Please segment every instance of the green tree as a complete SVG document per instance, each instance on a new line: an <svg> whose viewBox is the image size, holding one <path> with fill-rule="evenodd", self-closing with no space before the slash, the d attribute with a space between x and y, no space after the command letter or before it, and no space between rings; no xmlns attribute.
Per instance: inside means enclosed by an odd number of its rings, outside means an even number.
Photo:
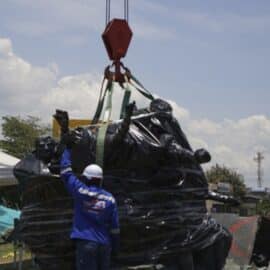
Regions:
<svg viewBox="0 0 270 270"><path fill-rule="evenodd" d="M233 191L233 195L238 198L242 198L246 193L246 187L244 181L244 177L235 170L227 167L223 165L223 166L216 164L216 165L211 167L210 169L206 171L206 175L209 182L212 183L217 183L222 182L229 183L232 185Z"/></svg>
<svg viewBox="0 0 270 270"><path fill-rule="evenodd" d="M257 205L257 214L261 215L262 216L269 217L270 215L270 198L268 197L266 197L261 200L260 201Z"/></svg>
<svg viewBox="0 0 270 270"><path fill-rule="evenodd" d="M26 118L22 118L18 116L5 116L1 118L3 119L2 126L2 134L3 138L0 142L0 148L7 153L19 158L22 158L25 154L30 152L33 150L36 138L42 136L49 134L49 127L41 123L41 121L38 117L29 116Z"/></svg>

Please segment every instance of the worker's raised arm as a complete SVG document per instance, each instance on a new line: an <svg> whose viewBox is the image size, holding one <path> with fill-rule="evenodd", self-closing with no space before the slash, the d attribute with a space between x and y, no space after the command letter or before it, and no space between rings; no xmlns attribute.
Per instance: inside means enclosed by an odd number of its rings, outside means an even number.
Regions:
<svg viewBox="0 0 270 270"><path fill-rule="evenodd" d="M116 201L115 203L114 201L111 221L111 226L110 231L112 243L112 251L115 256L118 253L120 245L120 230L118 213Z"/></svg>
<svg viewBox="0 0 270 270"><path fill-rule="evenodd" d="M74 195L78 193L79 189L84 187L84 185L74 174L72 170L71 161L71 153L70 149L65 149L62 155L60 166L61 172L60 170L61 176L61 177L64 181L65 185L68 190L69 193L74 196Z"/></svg>

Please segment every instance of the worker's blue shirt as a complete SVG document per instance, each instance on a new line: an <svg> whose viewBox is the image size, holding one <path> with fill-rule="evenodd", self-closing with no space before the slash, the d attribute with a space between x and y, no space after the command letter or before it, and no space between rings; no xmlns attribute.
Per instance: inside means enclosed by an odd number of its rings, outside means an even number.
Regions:
<svg viewBox="0 0 270 270"><path fill-rule="evenodd" d="M61 176L65 183L67 189L74 199L74 215L73 226L71 234L71 239L78 239L89 240L103 244L111 244L116 250L118 245L119 227L118 215L116 202L112 194L99 187L86 185L77 178L72 171L71 166L71 158L70 150L66 149L62 155L61 164Z"/></svg>

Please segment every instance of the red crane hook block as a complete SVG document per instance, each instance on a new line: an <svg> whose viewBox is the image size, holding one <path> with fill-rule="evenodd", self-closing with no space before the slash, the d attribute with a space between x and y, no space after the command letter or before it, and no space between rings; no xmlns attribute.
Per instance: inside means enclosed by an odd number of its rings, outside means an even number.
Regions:
<svg viewBox="0 0 270 270"><path fill-rule="evenodd" d="M103 34L102 33L102 38L106 48L109 57L112 61L116 62L120 61L121 58L125 57L131 41L133 33L126 20L122 19L114 19L108 23Z"/></svg>

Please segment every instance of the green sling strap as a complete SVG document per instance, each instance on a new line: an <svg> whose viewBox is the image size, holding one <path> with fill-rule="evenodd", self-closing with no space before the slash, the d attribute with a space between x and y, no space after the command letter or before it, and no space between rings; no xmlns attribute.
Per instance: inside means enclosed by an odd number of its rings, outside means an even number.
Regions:
<svg viewBox="0 0 270 270"><path fill-rule="evenodd" d="M104 163L104 151L105 139L108 126L111 117L112 107L113 81L108 81L104 92L102 96L102 91L103 87L102 87L98 104L92 123L92 124L96 124L99 122L103 109L105 101L106 100L106 104L103 117L103 123L100 127L98 131L97 137L96 152L96 162L99 166L103 167ZM122 103L120 115L120 119L124 118L125 116L126 107L129 103L131 95L131 91L130 84L139 92L144 96L150 100L154 100L154 96L131 74L131 79L126 81L126 85L124 88L125 91Z"/></svg>
<svg viewBox="0 0 270 270"><path fill-rule="evenodd" d="M109 90L112 86L112 81L108 81L106 87L105 91L104 92L102 96L102 93L103 87L101 87L100 95L97 108L94 116L92 122L92 124L97 124L99 122L102 112L104 105L104 101L105 103L106 96ZM102 86L104 82L104 80L103 79Z"/></svg>
<svg viewBox="0 0 270 270"><path fill-rule="evenodd" d="M149 99L152 100L154 100L154 96L151 93L151 92L146 89L138 79L131 74L131 82L132 86L144 96ZM137 86L133 83L135 82L138 86Z"/></svg>
<svg viewBox="0 0 270 270"><path fill-rule="evenodd" d="M109 122L111 117L112 105L113 84L113 82L111 82L111 83L106 86L108 86L106 90L105 91L103 98L104 98L102 106L103 108L104 100L105 102L106 93L108 93L106 106L105 108L103 120L104 123L101 125L98 131L97 137L96 148L96 164L103 168L104 162L104 150L106 134ZM99 121L99 116L98 119ZM102 108L101 109L102 112Z"/></svg>
<svg viewBox="0 0 270 270"><path fill-rule="evenodd" d="M123 119L125 117L126 111L126 106L129 104L131 95L131 90L129 86L129 84L127 81L126 86L124 89L125 90L124 97L123 97L121 109L120 114L120 119Z"/></svg>
<svg viewBox="0 0 270 270"><path fill-rule="evenodd" d="M103 168L104 162L104 152L105 146L104 148L105 143L105 139L108 126L108 123L104 123L106 124L101 125L98 131L96 147L96 164Z"/></svg>

